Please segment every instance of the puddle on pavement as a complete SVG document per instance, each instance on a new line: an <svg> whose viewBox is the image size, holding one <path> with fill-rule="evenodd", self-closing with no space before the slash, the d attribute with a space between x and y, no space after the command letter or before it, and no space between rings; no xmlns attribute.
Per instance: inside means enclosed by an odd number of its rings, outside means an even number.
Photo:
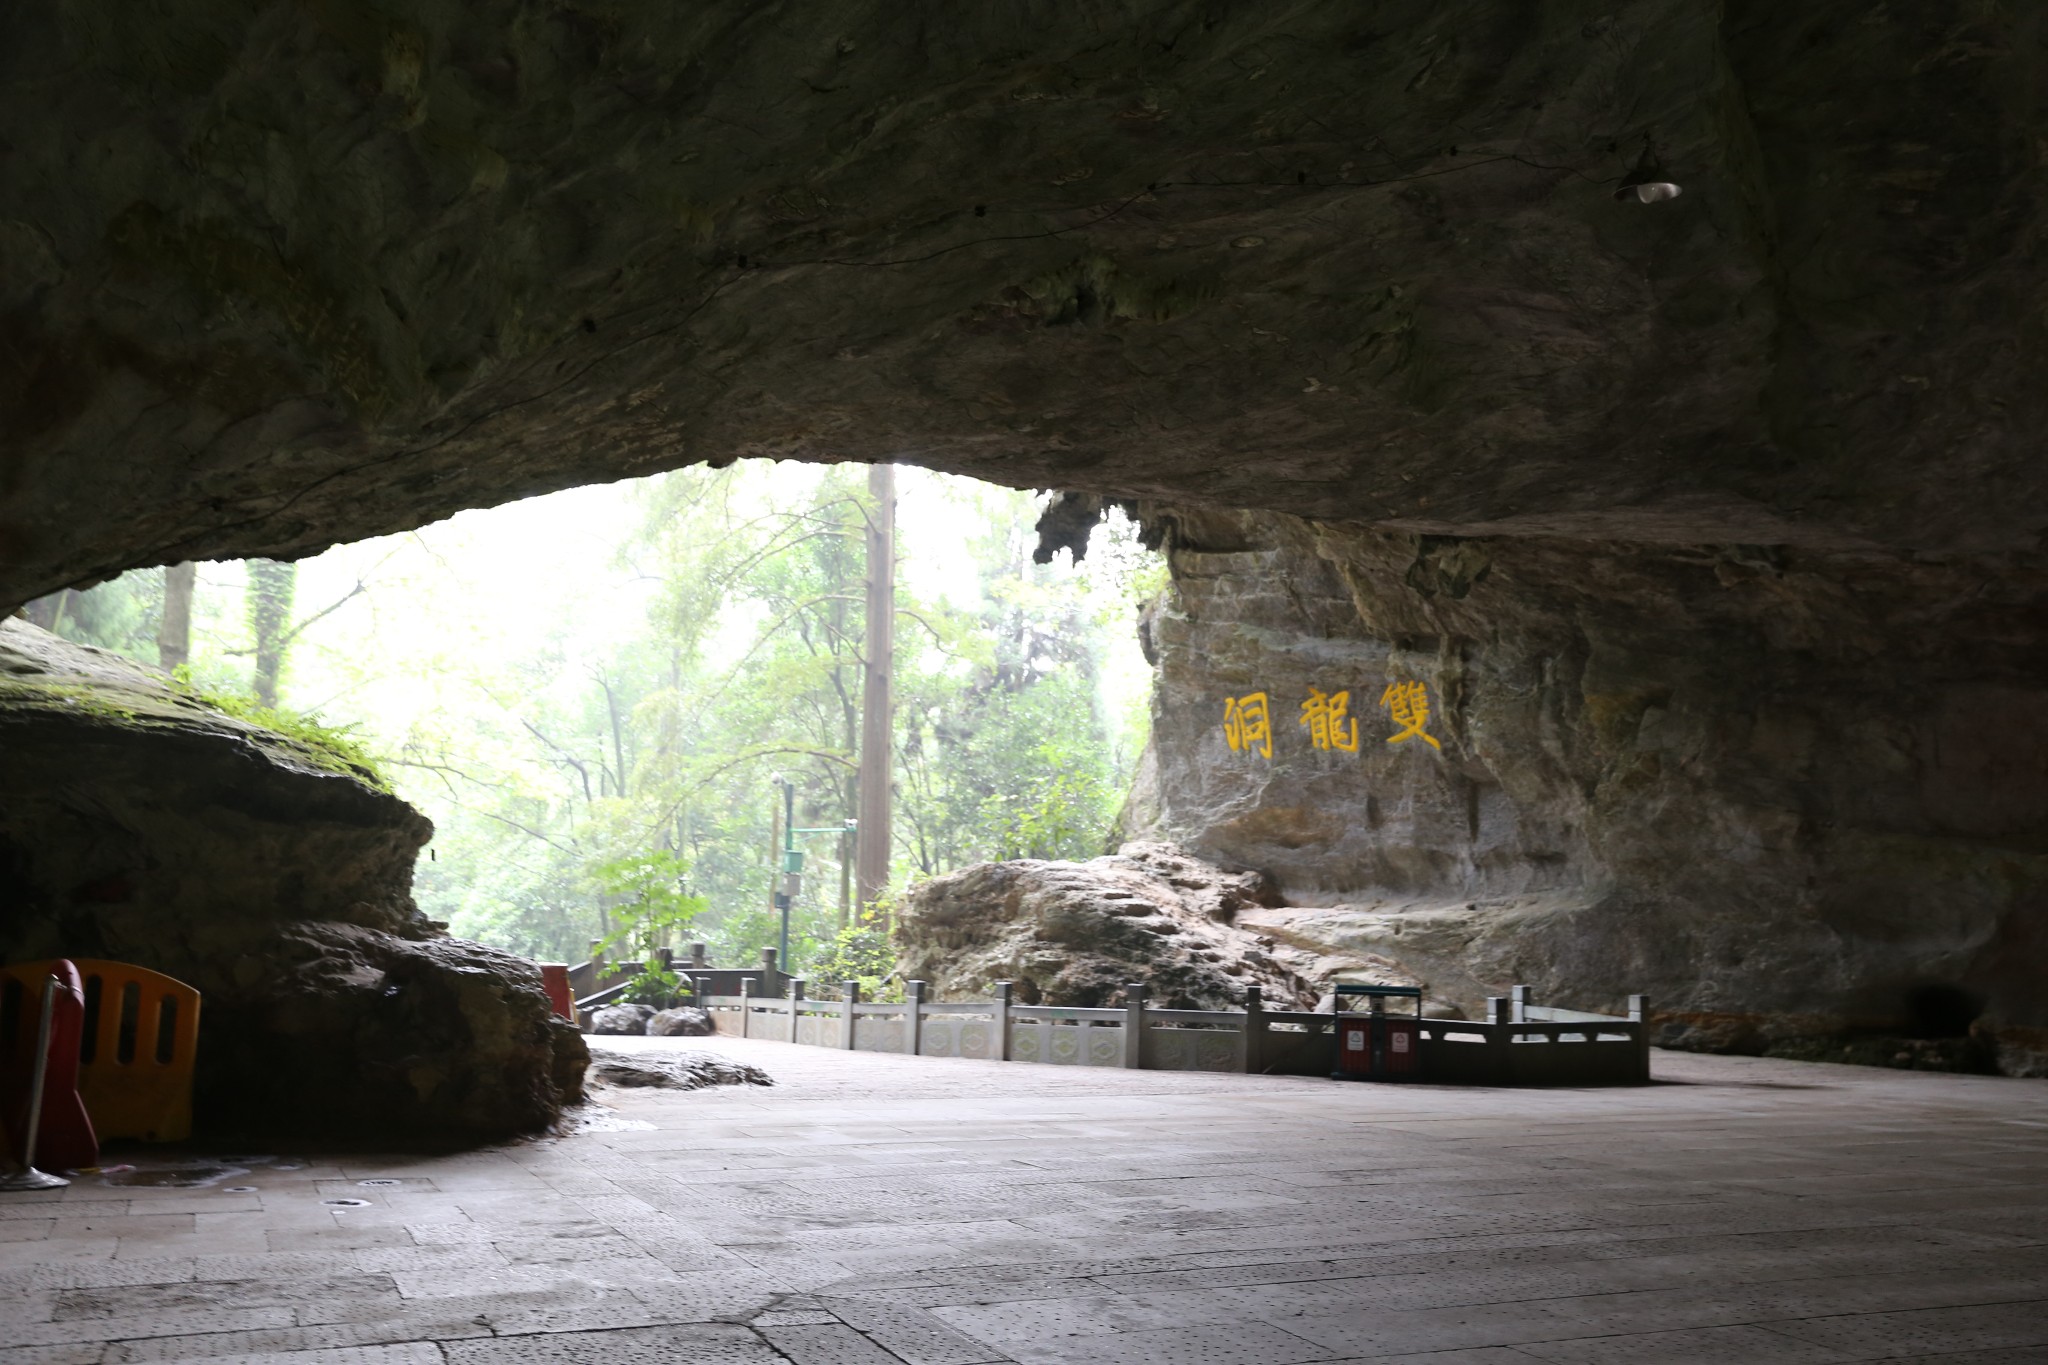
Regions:
<svg viewBox="0 0 2048 1365"><path fill-rule="evenodd" d="M102 1178L106 1186L124 1188L204 1188L229 1177L249 1174L249 1168L213 1165L188 1165L173 1167L136 1168L103 1173Z"/></svg>
<svg viewBox="0 0 2048 1365"><path fill-rule="evenodd" d="M565 1111L557 1126L558 1135L568 1136L586 1133L654 1131L655 1125L649 1122L626 1118L613 1109L598 1104L584 1104Z"/></svg>
<svg viewBox="0 0 2048 1365"><path fill-rule="evenodd" d="M304 1161L294 1158L281 1159L274 1155L233 1154L214 1157L110 1164L94 1170L75 1172L79 1176L98 1176L104 1185L117 1188L210 1188L229 1178L250 1176L263 1166L276 1171L294 1171L302 1168ZM237 1193L253 1190L254 1186L238 1184L232 1187Z"/></svg>

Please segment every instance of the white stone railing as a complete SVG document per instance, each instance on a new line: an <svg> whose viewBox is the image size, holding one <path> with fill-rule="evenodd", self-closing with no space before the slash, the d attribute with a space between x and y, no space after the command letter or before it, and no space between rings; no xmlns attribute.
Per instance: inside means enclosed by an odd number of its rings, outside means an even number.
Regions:
<svg viewBox="0 0 2048 1365"><path fill-rule="evenodd" d="M862 1002L856 982L845 982L837 999L808 999L804 980L793 979L787 996L740 995L698 997L724 1033L739 1037L859 1051L1053 1064L1234 1073L1328 1075L1334 1067L1336 1014L1265 1009L1257 987L1252 987L1243 1010L1176 1010L1151 1008L1145 984L1126 985L1126 1004L1108 1009L1014 1004L1010 982L997 983L993 1000L950 1003L928 1001L924 982L907 982L902 1003ZM1648 1081L1648 1012L1645 997L1631 996L1629 1016L1612 1016L1533 1005L1527 987L1517 986L1511 996L1489 999L1489 1018L1478 1021L1425 1019L1417 1021L1423 1074L1428 1080L1484 1084L1616 1084Z"/></svg>

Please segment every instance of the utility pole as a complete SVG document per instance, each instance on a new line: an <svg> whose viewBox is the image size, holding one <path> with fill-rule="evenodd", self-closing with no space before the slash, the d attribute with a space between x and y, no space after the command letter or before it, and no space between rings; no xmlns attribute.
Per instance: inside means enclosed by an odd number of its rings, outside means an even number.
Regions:
<svg viewBox="0 0 2048 1365"><path fill-rule="evenodd" d="M881 463L870 467L868 488L871 506L867 516L865 655L861 745L859 757L855 873L857 903L865 910L888 889L891 845L891 788L893 717L892 693L895 542L895 486L893 466Z"/></svg>
<svg viewBox="0 0 2048 1365"><path fill-rule="evenodd" d="M771 802L771 826L769 846L770 857L769 908L774 912L783 912L782 873L784 843L782 802ZM784 787L786 800L787 780L776 773L771 780L778 786Z"/></svg>
<svg viewBox="0 0 2048 1365"><path fill-rule="evenodd" d="M794 856L796 852L794 817L794 781L785 777L783 781L784 806L783 811L784 846L779 892L776 897L780 912L778 947L778 964L785 973L792 970L789 955L790 916L798 886L796 875L800 867L800 860Z"/></svg>
<svg viewBox="0 0 2048 1365"><path fill-rule="evenodd" d="M190 561L166 567L164 571L164 604L157 635L160 666L167 672L188 664L190 655L191 615L196 584L196 563Z"/></svg>

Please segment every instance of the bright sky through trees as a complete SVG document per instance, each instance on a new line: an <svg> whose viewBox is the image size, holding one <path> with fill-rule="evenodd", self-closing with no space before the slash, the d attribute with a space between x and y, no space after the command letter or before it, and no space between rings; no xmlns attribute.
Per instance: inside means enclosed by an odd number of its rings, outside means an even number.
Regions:
<svg viewBox="0 0 2048 1365"><path fill-rule="evenodd" d="M544 958L580 958L594 937L616 935L622 957L646 945L643 921L661 905L659 939L711 942L715 960L751 959L774 938L769 899L775 773L797 782L799 826L836 827L851 814L857 739L865 469L753 461L559 493L332 550L297 566L279 692L280 707L355 729L399 792L437 822L433 859L421 861L415 892L424 910L459 933ZM907 467L899 471L895 884L988 857L1093 855L1103 849L1144 741L1150 675L1135 642L1136 606L1164 577L1124 524L1105 526L1084 564L1033 565L1035 496ZM202 564L193 608L192 681L211 693L248 694L254 676L250 573L244 564ZM163 574L146 570L69 601L58 629L154 661ZM827 834L799 841L809 859L792 935L796 966L822 967L848 926L839 862L852 843Z"/></svg>

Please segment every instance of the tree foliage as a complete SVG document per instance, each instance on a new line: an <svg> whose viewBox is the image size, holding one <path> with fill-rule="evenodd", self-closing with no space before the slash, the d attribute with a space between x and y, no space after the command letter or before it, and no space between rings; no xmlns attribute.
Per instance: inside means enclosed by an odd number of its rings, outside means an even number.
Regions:
<svg viewBox="0 0 2048 1365"><path fill-rule="evenodd" d="M242 573L202 564L194 600L192 678L209 693L257 691L275 677L280 702L347 730L439 828L413 888L422 908L459 932L543 959L578 961L600 940L618 957L701 939L719 964L752 963L780 930L769 900L780 873L779 778L792 781L807 870L791 916L792 968L853 977L885 990L886 923L852 915L850 887L863 653L865 469L746 462L532 500L304 561L295 581L256 561ZM894 885L987 858L1090 856L1101 850L1143 739L1142 683L1132 684L1131 609L1151 559L1115 534L1085 569L1032 563L1031 496L906 470L899 533ZM120 601L70 612L145 659L162 612L162 573L150 570L82 596L121 593ZM326 607L291 624L292 593Z"/></svg>

